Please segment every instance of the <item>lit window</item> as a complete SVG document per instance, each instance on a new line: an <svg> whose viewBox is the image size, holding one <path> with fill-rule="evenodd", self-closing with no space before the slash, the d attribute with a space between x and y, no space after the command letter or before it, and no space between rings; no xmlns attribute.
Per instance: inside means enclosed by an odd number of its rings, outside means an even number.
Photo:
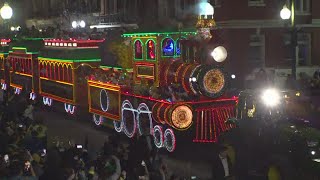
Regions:
<svg viewBox="0 0 320 180"><path fill-rule="evenodd" d="M150 40L147 42L147 59L149 59L154 60L155 58L155 46L154 41Z"/></svg>
<svg viewBox="0 0 320 180"><path fill-rule="evenodd" d="M308 33L299 33L298 36L298 54L299 58L297 64L300 66L306 66L311 65L311 35ZM286 64L290 64L291 61L292 63L292 51L291 40L291 36L290 34L286 34L284 37L284 41L286 49L286 53L285 58Z"/></svg>
<svg viewBox="0 0 320 180"><path fill-rule="evenodd" d="M162 44L163 56L174 56L174 42L171 38L167 38L165 39L164 39Z"/></svg>
<svg viewBox="0 0 320 180"><path fill-rule="evenodd" d="M134 46L135 50L135 59L142 59L142 44L140 40L136 40L138 41L135 41L135 48Z"/></svg>

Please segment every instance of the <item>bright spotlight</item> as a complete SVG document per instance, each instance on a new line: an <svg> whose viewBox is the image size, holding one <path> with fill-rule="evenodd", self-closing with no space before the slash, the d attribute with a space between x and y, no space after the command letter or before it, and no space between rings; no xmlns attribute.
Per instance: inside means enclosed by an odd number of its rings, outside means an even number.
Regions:
<svg viewBox="0 0 320 180"><path fill-rule="evenodd" d="M317 153L315 151L311 151L311 155L315 155Z"/></svg>
<svg viewBox="0 0 320 180"><path fill-rule="evenodd" d="M237 78L236 77L236 75L232 74L231 77L233 79Z"/></svg>
<svg viewBox="0 0 320 180"><path fill-rule="evenodd" d="M274 89L268 89L264 91L262 95L262 99L265 105L268 106L272 107L278 105L280 102L280 95L278 91Z"/></svg>
<svg viewBox="0 0 320 180"><path fill-rule="evenodd" d="M216 62L223 62L227 57L227 51L223 46L219 46L215 48L211 53L211 55Z"/></svg>
<svg viewBox="0 0 320 180"><path fill-rule="evenodd" d="M73 29L77 28L77 23L78 22L74 21L72 23L72 28L75 28Z"/></svg>
<svg viewBox="0 0 320 180"><path fill-rule="evenodd" d="M82 20L81 20L79 25L80 25L81 28L84 28L86 25L84 21Z"/></svg>
<svg viewBox="0 0 320 180"><path fill-rule="evenodd" d="M10 29L12 30L10 31L15 31L15 27L12 26Z"/></svg>

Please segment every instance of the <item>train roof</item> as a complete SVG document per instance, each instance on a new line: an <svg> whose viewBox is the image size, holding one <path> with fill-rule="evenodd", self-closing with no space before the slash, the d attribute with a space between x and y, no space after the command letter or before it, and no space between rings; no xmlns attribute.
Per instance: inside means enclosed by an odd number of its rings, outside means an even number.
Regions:
<svg viewBox="0 0 320 180"><path fill-rule="evenodd" d="M8 54L9 50L9 44L11 41L11 39L0 39L0 54Z"/></svg>
<svg viewBox="0 0 320 180"><path fill-rule="evenodd" d="M26 53L31 54L38 54L41 50L43 47L43 38L16 38L12 40L10 44L10 51L13 51L19 49L23 49Z"/></svg>
<svg viewBox="0 0 320 180"><path fill-rule="evenodd" d="M125 33L121 36L124 37L135 37L152 36L160 36L177 35L182 35L186 36L191 35L196 35L197 33L197 31L193 29L184 29L186 30L177 31L179 30L173 31L157 31L149 32L135 32Z"/></svg>
<svg viewBox="0 0 320 180"><path fill-rule="evenodd" d="M104 40L75 40L71 39L67 40L47 39L48 40L44 40L45 47L41 52L40 56L44 59L51 60L65 61L72 62L80 62L97 61L101 61L101 55L99 47L100 45Z"/></svg>

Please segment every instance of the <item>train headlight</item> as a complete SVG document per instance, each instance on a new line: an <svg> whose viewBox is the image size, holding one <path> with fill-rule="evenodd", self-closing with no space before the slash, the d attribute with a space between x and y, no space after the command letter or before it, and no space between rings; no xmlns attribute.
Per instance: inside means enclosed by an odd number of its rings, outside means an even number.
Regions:
<svg viewBox="0 0 320 180"><path fill-rule="evenodd" d="M227 56L227 51L223 46L219 46L215 48L211 53L211 55L216 62L222 62L226 60Z"/></svg>
<svg viewBox="0 0 320 180"><path fill-rule="evenodd" d="M279 104L280 102L280 95L278 91L274 89L268 89L264 91L262 95L262 100L265 105L271 107L273 107Z"/></svg>

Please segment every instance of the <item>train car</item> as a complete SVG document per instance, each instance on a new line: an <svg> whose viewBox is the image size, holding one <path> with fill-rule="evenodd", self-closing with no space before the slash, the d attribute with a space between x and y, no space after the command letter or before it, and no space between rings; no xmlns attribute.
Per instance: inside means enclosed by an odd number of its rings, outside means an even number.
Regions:
<svg viewBox="0 0 320 180"><path fill-rule="evenodd" d="M137 135L148 134L153 135L155 145L159 148L165 148L170 152L174 151L176 144L176 134L178 133L184 136L189 136L193 142L210 143L217 142L219 134L233 127L224 123L227 119L235 116L235 105L237 101L237 97L222 97L226 87L227 77L225 73L222 69L214 65L204 65L196 56L198 47L192 43L185 45L185 52L182 51L183 42L196 36L197 32L193 31L187 32L178 31L165 33L160 32L123 34L124 38L129 39L130 43L128 47L131 49L132 65L132 75L122 77L126 72L125 70L119 71L123 73L118 75L113 68L104 69L99 76L106 74L112 75L105 79L96 77L88 81L89 95L89 112L93 113L93 120L98 125L110 122L113 122L114 129L118 132L122 132L131 138ZM181 99L175 97L175 92L181 92ZM185 53L185 58L179 57ZM113 81L114 75L118 81Z"/></svg>
<svg viewBox="0 0 320 180"><path fill-rule="evenodd" d="M45 46L41 52L41 56L38 62L40 79L39 77L39 94L42 96L43 104L48 106L52 105L53 101L63 102L65 111L70 114L74 114L76 106L88 109L87 104L87 84L86 80L91 72L91 69L99 66L101 61L100 57L99 46L104 40L65 40L47 39L43 41Z"/></svg>
<svg viewBox="0 0 320 180"><path fill-rule="evenodd" d="M0 74L1 90L2 90L6 91L10 80L9 81L8 70L7 62L6 60L8 55L9 49L9 45L11 41L10 39L1 39L0 42Z"/></svg>
<svg viewBox="0 0 320 180"><path fill-rule="evenodd" d="M10 87L12 87L14 91L14 94L20 94L23 90L26 94L26 95L30 96L30 99L34 100L38 91L38 56L40 51L43 47L43 38L25 38L23 39L17 39L13 40L10 44L10 50L7 59L10 64L9 72L10 80Z"/></svg>

